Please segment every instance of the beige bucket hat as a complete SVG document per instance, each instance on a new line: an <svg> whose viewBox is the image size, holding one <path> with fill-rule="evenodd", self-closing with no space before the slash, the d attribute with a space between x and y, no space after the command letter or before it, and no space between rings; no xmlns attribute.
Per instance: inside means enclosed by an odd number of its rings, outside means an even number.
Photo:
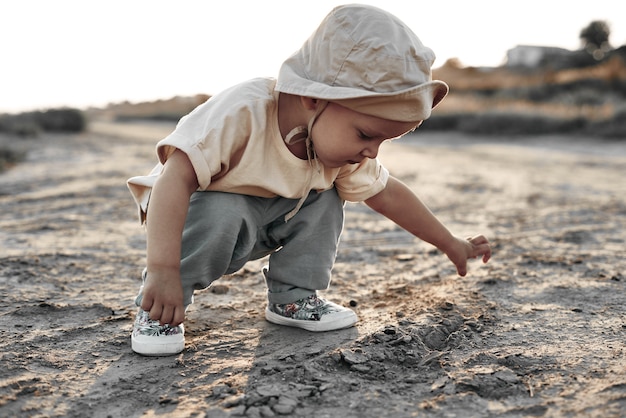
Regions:
<svg viewBox="0 0 626 418"><path fill-rule="evenodd" d="M435 59L433 51L423 45L411 29L395 16L381 9L366 5L345 5L334 8L301 48L285 61L279 71L276 89L281 92L331 101L359 112L391 120L407 122L416 122L429 118L432 109L448 94L448 85L442 81L432 79L431 67Z"/></svg>

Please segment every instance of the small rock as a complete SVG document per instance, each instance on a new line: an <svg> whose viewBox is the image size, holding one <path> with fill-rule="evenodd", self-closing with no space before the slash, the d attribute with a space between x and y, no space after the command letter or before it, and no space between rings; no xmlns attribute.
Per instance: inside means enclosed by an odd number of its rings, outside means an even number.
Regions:
<svg viewBox="0 0 626 418"><path fill-rule="evenodd" d="M238 406L242 404L244 400L244 395L236 395L238 396L233 396L226 399L225 399L223 404L225 408L232 408ZM245 405L241 405L244 407L244 411L245 409Z"/></svg>
<svg viewBox="0 0 626 418"><path fill-rule="evenodd" d="M162 405L173 404L177 404L178 402L179 401L166 396L162 396L160 397L159 398L159 404Z"/></svg>
<svg viewBox="0 0 626 418"><path fill-rule="evenodd" d="M261 375L269 375L274 373L275 371L273 366L263 366L260 370Z"/></svg>
<svg viewBox="0 0 626 418"><path fill-rule="evenodd" d="M373 337L377 343L384 343L390 341L394 339L394 335L383 333L385 332L376 332L373 336Z"/></svg>
<svg viewBox="0 0 626 418"><path fill-rule="evenodd" d="M260 408L255 406L251 406L246 410L245 415L250 418L261 418L261 415Z"/></svg>
<svg viewBox="0 0 626 418"><path fill-rule="evenodd" d="M388 335L395 335L397 331L394 325L387 325L383 330L384 333Z"/></svg>
<svg viewBox="0 0 626 418"><path fill-rule="evenodd" d="M388 290L391 292L399 294L410 294L410 289L408 285L406 284L398 284L400 285L389 286Z"/></svg>
<svg viewBox="0 0 626 418"><path fill-rule="evenodd" d="M269 384L271 385L266 385L260 386L256 388L257 393L262 396L272 397L276 397L280 396L283 391L278 385L273 385Z"/></svg>
<svg viewBox="0 0 626 418"><path fill-rule="evenodd" d="M281 415L289 415L293 413L297 406L298 403L299 402L286 396L282 396L278 399L278 403L271 408L276 412Z"/></svg>
<svg viewBox="0 0 626 418"><path fill-rule="evenodd" d="M214 396L219 396L221 395L229 392L231 388L228 385L224 384L217 384L212 390L213 397Z"/></svg>
<svg viewBox="0 0 626 418"><path fill-rule="evenodd" d="M330 358L337 363L339 363L340 362L342 358L341 353L337 352L333 352L329 354L329 356ZM626 325L625 326L626 328Z"/></svg>
<svg viewBox="0 0 626 418"><path fill-rule="evenodd" d="M349 350L345 349L347 350L342 350L340 351L341 355L345 362L351 365L358 364L367 363L368 359L365 354Z"/></svg>
<svg viewBox="0 0 626 418"><path fill-rule="evenodd" d="M414 260L415 256L412 254L399 254L394 257L395 260L403 262L406 262Z"/></svg>
<svg viewBox="0 0 626 418"><path fill-rule="evenodd" d="M435 380L431 386L431 391L433 391L444 388L449 380L448 376L442 376Z"/></svg>
<svg viewBox="0 0 626 418"><path fill-rule="evenodd" d="M336 385L332 383L325 383L321 385L318 390L320 391L318 392L324 392L325 390L333 388Z"/></svg>
<svg viewBox="0 0 626 418"><path fill-rule="evenodd" d="M227 418L232 416L231 414L218 408L212 408L205 411L205 418ZM243 410L242 413L245 413L245 410Z"/></svg>
<svg viewBox="0 0 626 418"><path fill-rule="evenodd" d="M364 364L354 364L349 368L353 371L359 372L362 373L366 373L370 371L371 369L372 368L368 365Z"/></svg>
<svg viewBox="0 0 626 418"><path fill-rule="evenodd" d="M211 293L220 295L225 294L229 292L229 286L221 284L214 284L216 285L212 285L209 289Z"/></svg>
<svg viewBox="0 0 626 418"><path fill-rule="evenodd" d="M455 305L453 302L446 301L442 304L441 309L446 310L451 310L453 309Z"/></svg>
<svg viewBox="0 0 626 418"><path fill-rule="evenodd" d="M479 325L477 321L473 320L466 320L464 324L472 328L479 328Z"/></svg>
<svg viewBox="0 0 626 418"><path fill-rule="evenodd" d="M436 327L433 327L427 334L422 337L422 340L427 347L433 350L439 350L444 347L446 343L446 339L448 338L449 334L445 333L443 330Z"/></svg>
<svg viewBox="0 0 626 418"><path fill-rule="evenodd" d="M494 373L494 376L498 379L504 382L511 384L515 384L519 382L520 380L518 376L513 371L509 370L499 370Z"/></svg>
<svg viewBox="0 0 626 418"><path fill-rule="evenodd" d="M246 412L246 409L245 405L239 405L230 410L230 415L228 416L245 416ZM212 415L207 415L207 417L210 417Z"/></svg>
<svg viewBox="0 0 626 418"><path fill-rule="evenodd" d="M260 415L264 418L269 418L274 417L276 416L272 409L269 406L265 405L264 405L259 408Z"/></svg>

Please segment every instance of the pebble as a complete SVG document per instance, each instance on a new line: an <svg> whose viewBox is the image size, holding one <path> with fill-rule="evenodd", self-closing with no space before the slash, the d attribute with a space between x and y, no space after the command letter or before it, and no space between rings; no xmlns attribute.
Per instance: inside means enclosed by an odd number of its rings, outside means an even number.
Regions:
<svg viewBox="0 0 626 418"><path fill-rule="evenodd" d="M245 409L245 405L243 405L242 404L244 400L244 395L237 395L228 398L224 400L223 404L225 408L231 408L236 407L242 405Z"/></svg>
<svg viewBox="0 0 626 418"><path fill-rule="evenodd" d="M221 295L225 294L229 292L229 286L221 284L213 284L209 289L211 293Z"/></svg>
<svg viewBox="0 0 626 418"><path fill-rule="evenodd" d="M261 418L261 415L260 408L255 406L251 406L246 410L245 415L250 418Z"/></svg>
<svg viewBox="0 0 626 418"><path fill-rule="evenodd" d="M370 371L371 369L372 368L368 365L364 364L353 364L350 368L350 370L362 373L366 373Z"/></svg>
<svg viewBox="0 0 626 418"><path fill-rule="evenodd" d="M259 407L259 410L261 417L265 418L269 418L277 416L276 415L272 409L267 405L264 405Z"/></svg>
<svg viewBox="0 0 626 418"><path fill-rule="evenodd" d="M441 307L441 309L446 310L450 310L454 309L455 305L454 303L449 301L445 301Z"/></svg>
<svg viewBox="0 0 626 418"><path fill-rule="evenodd" d="M214 396L219 396L223 394L229 393L231 389L231 387L225 384L217 384L212 390L213 397Z"/></svg>
<svg viewBox="0 0 626 418"><path fill-rule="evenodd" d="M515 384L519 382L520 382L520 378L517 375L517 374L510 370L499 370L494 373L495 377L500 380L509 384Z"/></svg>
<svg viewBox="0 0 626 418"><path fill-rule="evenodd" d="M178 404L179 401L177 399L173 399L165 395L159 397L159 401L158 401L160 405L174 404Z"/></svg>
<svg viewBox="0 0 626 418"><path fill-rule="evenodd" d="M392 325L386 325L384 329L383 330L384 333L388 335L395 335L397 332L396 327Z"/></svg>
<svg viewBox="0 0 626 418"><path fill-rule="evenodd" d="M368 360L367 356L363 353L357 352L351 350L345 349L340 350L341 355L345 362L351 365L366 363Z"/></svg>
<svg viewBox="0 0 626 418"><path fill-rule="evenodd" d="M239 405L230 410L230 416L245 416L246 410L246 409L245 405ZM210 415L207 415L207 417L210 417Z"/></svg>
<svg viewBox="0 0 626 418"><path fill-rule="evenodd" d="M205 411L205 418L227 418L233 416L230 414L234 411L231 410L230 413L218 408L212 408ZM241 411L242 413L246 411Z"/></svg>
<svg viewBox="0 0 626 418"><path fill-rule="evenodd" d="M412 254L399 254L394 257L395 260L403 262L406 262L414 260L415 256Z"/></svg>
<svg viewBox="0 0 626 418"><path fill-rule="evenodd" d="M276 397L280 396L283 392L283 390L280 386L276 385L264 385L256 388L256 392L260 395L263 396L272 397Z"/></svg>
<svg viewBox="0 0 626 418"><path fill-rule="evenodd" d="M442 376L437 379L432 383L431 387L431 391L433 391L444 388L448 382L449 378L448 376Z"/></svg>
<svg viewBox="0 0 626 418"><path fill-rule="evenodd" d="M288 415L292 414L298 405L298 401L290 398L286 396L282 396L278 399L278 403L271 408L276 412L281 415Z"/></svg>

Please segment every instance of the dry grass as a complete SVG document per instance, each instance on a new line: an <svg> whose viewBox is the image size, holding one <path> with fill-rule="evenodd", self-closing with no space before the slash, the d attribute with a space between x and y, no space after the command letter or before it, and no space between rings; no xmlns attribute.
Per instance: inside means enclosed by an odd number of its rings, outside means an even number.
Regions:
<svg viewBox="0 0 626 418"><path fill-rule="evenodd" d="M523 115L546 115L560 119L570 119L583 118L592 121L600 121L610 119L615 115L617 107L614 103L604 103L600 105L572 105L565 103L539 103L524 99L520 100L511 99L507 100L497 99L471 94L457 94L451 93L435 111L436 115L445 115L467 113L477 114L494 112L507 113L513 113Z"/></svg>

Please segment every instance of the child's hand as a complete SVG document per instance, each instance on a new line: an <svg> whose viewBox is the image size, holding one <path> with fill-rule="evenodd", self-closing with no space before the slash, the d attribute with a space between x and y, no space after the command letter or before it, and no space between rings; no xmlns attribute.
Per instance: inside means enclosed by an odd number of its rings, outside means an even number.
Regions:
<svg viewBox="0 0 626 418"><path fill-rule="evenodd" d="M471 258L475 258L482 256L483 263L487 263L491 256L491 248L488 240L482 235L476 236L465 239L454 237L454 242L445 252L448 257L456 267L457 271L460 276L465 276L467 273L467 260Z"/></svg>
<svg viewBox="0 0 626 418"><path fill-rule="evenodd" d="M178 325L184 321L185 309L183 303L183 291L179 272L162 272L158 271L152 272L149 271L143 287L141 309L148 312L151 320L159 320L162 325L168 324L173 327Z"/></svg>

